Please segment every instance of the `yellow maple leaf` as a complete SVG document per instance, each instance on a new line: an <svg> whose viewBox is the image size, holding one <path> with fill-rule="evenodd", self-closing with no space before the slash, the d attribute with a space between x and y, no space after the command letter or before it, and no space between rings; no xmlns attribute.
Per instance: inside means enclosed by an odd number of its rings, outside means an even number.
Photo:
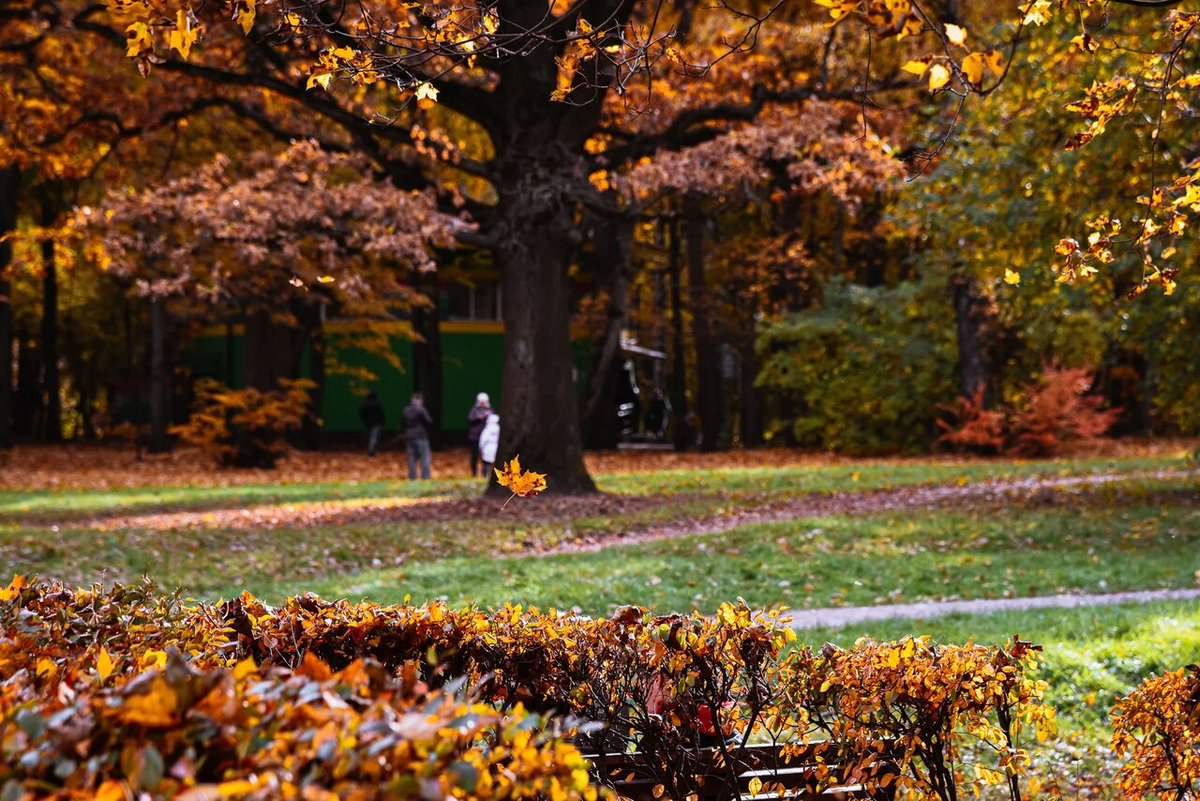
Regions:
<svg viewBox="0 0 1200 801"><path fill-rule="evenodd" d="M527 497L539 494L547 488L545 475L531 471L522 473L518 455L502 467L494 469L499 485L508 489L512 492L512 497Z"/></svg>
<svg viewBox="0 0 1200 801"><path fill-rule="evenodd" d="M332 73L325 72L311 74L306 84L306 90L311 90L314 85L320 85L322 89L327 91L333 76Z"/></svg>
<svg viewBox="0 0 1200 801"><path fill-rule="evenodd" d="M415 96L418 101L422 101L427 100L433 102L437 102L439 90L428 82L423 82L416 87L415 92Z"/></svg>
<svg viewBox="0 0 1200 801"><path fill-rule="evenodd" d="M1017 272L1007 268L1005 268L1004 277L1004 282L1011 285L1016 285L1020 283L1020 276Z"/></svg>

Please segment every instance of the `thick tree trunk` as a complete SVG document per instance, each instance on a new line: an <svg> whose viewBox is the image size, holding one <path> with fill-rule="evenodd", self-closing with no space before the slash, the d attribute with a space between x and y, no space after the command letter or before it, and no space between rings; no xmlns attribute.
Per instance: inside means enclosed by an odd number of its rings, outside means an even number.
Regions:
<svg viewBox="0 0 1200 801"><path fill-rule="evenodd" d="M597 220L593 230L592 273L598 278L598 284L608 295L608 316L604 336L598 341L583 416L584 441L588 448L611 449L617 447L620 431L617 409L618 369L621 333L626 323L628 312L628 284L632 268L631 257L633 233L633 220L629 218Z"/></svg>
<svg viewBox="0 0 1200 801"><path fill-rule="evenodd" d="M697 213L691 213L686 216L688 281L692 320L692 333L696 356L697 386L697 410L700 418L701 438L701 451L716 451L722 424L721 383L717 348L711 332L711 311L709 294L705 276L704 241L705 218Z"/></svg>
<svg viewBox="0 0 1200 801"><path fill-rule="evenodd" d="M16 225L19 172L15 167L0 168L0 449L12 448L13 396L13 372L12 353L13 321L11 299L11 286L7 273L12 257L12 245L5 235L16 229Z"/></svg>
<svg viewBox="0 0 1200 801"><path fill-rule="evenodd" d="M31 336L23 331L18 331L16 338L17 368L15 401L12 414L12 431L15 438L22 439L31 439L35 437L37 426L41 418L42 399L39 384L39 371L40 357Z"/></svg>
<svg viewBox="0 0 1200 801"><path fill-rule="evenodd" d="M62 414L60 373L59 369L58 278L54 240L47 239L42 241L40 246L43 270L42 291L41 340L40 342L42 389L44 400L43 437L46 442L55 443L62 441ZM56 225L58 215L58 206L53 189L49 189L42 198L40 223L45 229Z"/></svg>
<svg viewBox="0 0 1200 801"><path fill-rule="evenodd" d="M951 280L952 301L955 313L960 388L964 396L974 398L977 393L982 392L986 403L988 399L989 384L984 353L981 326L983 311L983 301L979 298L974 278L960 273Z"/></svg>
<svg viewBox="0 0 1200 801"><path fill-rule="evenodd" d="M441 444L444 414L443 403L443 379L440 340L440 317L437 305L437 273L412 270L412 285L428 297L433 305L413 309L412 317L413 332L420 338L414 342L413 351L414 388L423 393L426 406L430 411L434 421L430 434L431 447L437 448Z"/></svg>
<svg viewBox="0 0 1200 801"><path fill-rule="evenodd" d="M281 379L294 378L296 374L296 347L298 335L296 329L273 320L270 311L256 310L247 315L245 326L244 349L244 374L246 387L266 391L277 390Z"/></svg>
<svg viewBox="0 0 1200 801"><path fill-rule="evenodd" d="M742 446L748 448L759 447L764 443L762 419L763 420L761 397L756 390L755 383L758 372L758 362L752 337L742 346L740 369L740 437Z"/></svg>
<svg viewBox="0 0 1200 801"><path fill-rule="evenodd" d="M688 379L687 375L682 293L682 247L679 220L672 220L668 229L670 240L668 246L668 270L670 281L670 304L672 355L672 364L670 386L670 401L675 414L674 442L676 450L686 450L694 445L694 433L691 428L687 396Z"/></svg>
<svg viewBox="0 0 1200 801"><path fill-rule="evenodd" d="M315 385L310 394L308 412L303 423L302 437L304 448L317 451L321 443L322 420L321 416L326 385L326 342L320 309L317 308L314 313L309 335L310 351L310 362L309 377Z"/></svg>
<svg viewBox="0 0 1200 801"><path fill-rule="evenodd" d="M547 474L548 488L558 494L594 493L596 487L584 467L577 398L573 378L569 329L569 291L567 268L572 246L570 209L561 207L556 220L536 230L524 230L514 239L494 252L500 269L505 336L505 355L502 379L501 435L496 463L503 463L519 455L524 468ZM502 496L508 491L496 486L494 480L488 492Z"/></svg>
<svg viewBox="0 0 1200 801"><path fill-rule="evenodd" d="M166 334L167 318L164 298L156 297L151 300L150 315L151 346L150 373L150 427L148 449L149 453L164 453L169 451L171 446L168 431L170 416L170 385L166 354Z"/></svg>

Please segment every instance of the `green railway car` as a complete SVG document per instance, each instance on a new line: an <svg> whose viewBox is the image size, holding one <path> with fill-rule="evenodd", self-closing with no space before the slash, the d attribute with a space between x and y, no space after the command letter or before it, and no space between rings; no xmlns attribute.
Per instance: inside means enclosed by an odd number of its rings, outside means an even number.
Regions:
<svg viewBox="0 0 1200 801"><path fill-rule="evenodd" d="M330 350L328 362L352 368L365 368L375 375L375 381L365 384L337 371L328 372L325 379L321 413L324 431L335 434L361 431L363 427L358 414L361 392L368 387L377 392L387 410L387 429L394 430L399 422L399 414L414 390L412 366L414 342L407 322L392 322L386 330L393 352L402 364L400 370L378 356L347 344L347 325L331 320L324 325ZM471 408L478 392L488 392L496 403L500 403L503 356L503 324L498 321L444 321L439 325L441 354L442 388L441 408L436 410L442 430L450 434L465 432L467 411ZM196 338L189 351L188 364L193 376L214 378L229 386L244 386L243 331L240 325L225 329L208 329ZM311 377L311 346L304 354L301 375Z"/></svg>

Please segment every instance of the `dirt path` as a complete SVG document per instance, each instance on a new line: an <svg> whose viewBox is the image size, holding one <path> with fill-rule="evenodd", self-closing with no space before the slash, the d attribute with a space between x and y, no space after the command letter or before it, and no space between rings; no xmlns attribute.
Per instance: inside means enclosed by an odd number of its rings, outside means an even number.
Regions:
<svg viewBox="0 0 1200 801"><path fill-rule="evenodd" d="M780 623L796 630L823 628L840 628L867 623L892 620L927 620L954 614L986 614L1037 609L1094 607L1133 603L1143 604L1158 601L1200 599L1200 588L1175 590L1133 591L1104 594L1072 594L1041 597L965 600L886 605L865 607L832 607L794 611L781 618Z"/></svg>
<svg viewBox="0 0 1200 801"><path fill-rule="evenodd" d="M1086 489L1132 480L1171 480L1194 477L1200 482L1200 471L1158 471L1154 472L1062 477L993 480L964 485L944 485L825 495L808 495L756 508L742 508L720 515L680 523L676 522L623 533L607 534L538 551L537 556L595 553L609 548L648 543L685 537L718 534L748 525L776 523L815 517L864 515L897 510L941 508L963 505L996 505L1006 501L1023 500L1042 494Z"/></svg>
<svg viewBox="0 0 1200 801"><path fill-rule="evenodd" d="M906 486L880 490L780 497L772 494L738 498L718 495L644 495L544 496L527 503L512 504L500 515L501 501L492 498L396 497L294 502L176 511L168 510L101 515L77 521L54 521L54 525L100 531L141 530L154 531L225 530L262 531L323 526L442 523L464 520L500 521L530 525L570 523L583 518L614 518L666 509L667 522L583 536L549 548L532 541L528 551L537 555L595 552L610 547L722 532L745 525L833 515L859 515L896 510L995 504L1016 498L1026 501L1040 494L1048 496L1123 481L1141 479L1176 479L1199 474L1181 470L1051 478L998 479L962 485ZM672 514L671 510L699 501L719 505L721 510L692 517ZM49 528L52 523L27 521L29 527Z"/></svg>

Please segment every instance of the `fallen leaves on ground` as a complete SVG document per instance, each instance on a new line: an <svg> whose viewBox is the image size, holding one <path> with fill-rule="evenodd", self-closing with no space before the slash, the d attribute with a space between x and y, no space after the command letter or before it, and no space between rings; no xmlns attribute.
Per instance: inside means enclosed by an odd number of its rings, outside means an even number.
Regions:
<svg viewBox="0 0 1200 801"><path fill-rule="evenodd" d="M21 491L71 490L113 490L142 487L237 486L402 480L408 475L404 451L385 451L372 459L360 452L336 451L294 452L283 458L276 470L214 470L210 458L194 450L182 450L160 455L144 455L140 460L128 446L75 443L60 446L24 445L0 456L0 490ZM709 470L765 467L906 465L929 464L986 464L988 459L949 456L866 459L780 448L704 453L651 450L627 450L586 454L588 471L596 475L674 470ZM1104 440L1074 457L1099 456L1118 458L1148 457L1189 453L1197 448L1196 440ZM452 449L433 453L432 474L435 479L469 478L469 459L465 449Z"/></svg>

